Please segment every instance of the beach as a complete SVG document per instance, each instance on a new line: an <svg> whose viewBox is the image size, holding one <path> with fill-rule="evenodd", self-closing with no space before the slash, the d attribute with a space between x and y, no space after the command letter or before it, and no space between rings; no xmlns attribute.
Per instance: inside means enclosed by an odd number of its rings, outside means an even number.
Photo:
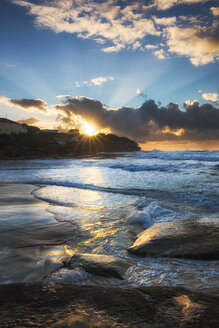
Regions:
<svg viewBox="0 0 219 328"><path fill-rule="evenodd" d="M63 222L59 222L55 220L53 215L46 211L48 204L34 197L31 193L37 187L30 185L0 185L0 215L1 219L0 224L0 240L1 256L0 260L1 264L0 269L1 283L22 282L36 282L42 280L47 273L54 270L59 264L61 260L67 256L65 249L65 241L75 231L70 223Z"/></svg>
<svg viewBox="0 0 219 328"><path fill-rule="evenodd" d="M12 327L14 319L17 327L22 317L27 327L30 314L34 317L32 326L59 327L72 324L71 314L78 317L82 327L92 327L102 320L98 310L108 314L105 327L118 327L168 327L158 322L166 316L164 309L171 302L174 313L173 318L179 317L181 327L189 327L189 320L195 320L194 327L207 327L204 318L209 322L209 327L214 327L215 321L211 323L209 309L219 295L218 284L218 246L210 236L217 236L218 222L217 163L219 154L215 152L155 152L127 153L121 157L118 153L114 157L56 160L38 160L0 161L0 284L1 294L5 292L5 304L14 304L15 317L9 318L8 305L1 304L3 310L3 326ZM138 288L145 288L144 293L154 294L147 306L153 308L152 301L158 299L157 295L163 291L161 310L155 309L154 318L148 326L144 322L148 317L147 313L137 313L133 322L126 314L136 312L136 304L140 303ZM53 293L63 297L64 307L57 309L58 315L50 320L49 315L54 300L51 294L47 306L42 304L42 308L38 311L27 294L36 293L36 299L41 303L44 293ZM128 251L138 243L139 232L156 236L152 241L149 256L137 250L136 254ZM107 301L102 307L95 295L111 295L115 303L124 304L116 310L109 310ZM189 234L191 225L197 231L197 224L202 225L196 239L191 247ZM126 290L135 301L124 310ZM167 229L171 243L159 238ZM68 289L75 295L84 294L82 298L74 296L72 300L66 295ZM17 299L18 290L21 296L21 301L10 301L12 296ZM28 315L18 310L28 306ZM206 244L201 251L198 244L203 245L205 236ZM97 315L91 314L90 308L97 310ZM163 254L159 248L164 241L166 249L162 246ZM115 298L114 291L115 287L119 296ZM44 319L48 321L46 325L42 323ZM195 248L188 254L188 249ZM199 302L205 306L199 307ZM122 320L119 314L122 310ZM183 316L177 316L179 311ZM176 239L173 245L174 234Z"/></svg>

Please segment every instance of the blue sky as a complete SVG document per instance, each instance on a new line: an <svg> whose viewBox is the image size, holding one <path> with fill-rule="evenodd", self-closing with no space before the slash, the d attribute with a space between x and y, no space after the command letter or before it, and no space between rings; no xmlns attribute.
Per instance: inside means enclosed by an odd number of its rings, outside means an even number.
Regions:
<svg viewBox="0 0 219 328"><path fill-rule="evenodd" d="M110 108L125 106L139 107L146 99L153 99L165 106L171 102L178 103L183 109L183 102L197 99L201 105L206 102L216 105L219 91L219 69L218 16L219 12L217 1L193 0L110 1L64 0L0 0L0 106L1 116L8 115L9 118L18 120L32 116L51 123L55 118L55 113L46 114L41 111L34 111L10 104L10 99L40 99L50 106L60 103L63 99L58 95L80 96L97 99Z"/></svg>

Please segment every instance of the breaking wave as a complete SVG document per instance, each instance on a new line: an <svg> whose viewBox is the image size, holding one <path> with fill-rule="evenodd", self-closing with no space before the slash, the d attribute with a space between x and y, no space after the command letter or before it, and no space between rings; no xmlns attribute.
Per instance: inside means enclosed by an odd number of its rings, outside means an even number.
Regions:
<svg viewBox="0 0 219 328"><path fill-rule="evenodd" d="M160 206L158 202L154 201L155 202L152 202L147 206L139 210L135 210L128 216L127 221L128 223L133 224L142 224L144 228L147 228L151 226L156 223L163 223L177 220L181 219L188 218L188 213L185 217L182 212L180 213L174 212L173 210L164 208L165 207Z"/></svg>

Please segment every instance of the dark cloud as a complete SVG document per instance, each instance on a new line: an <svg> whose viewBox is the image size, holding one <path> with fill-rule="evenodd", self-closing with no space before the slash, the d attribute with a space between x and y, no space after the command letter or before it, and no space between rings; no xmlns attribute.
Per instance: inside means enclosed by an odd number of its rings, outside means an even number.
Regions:
<svg viewBox="0 0 219 328"><path fill-rule="evenodd" d="M40 122L40 120L35 117L30 117L30 118L17 121L17 123L30 125L34 125Z"/></svg>
<svg viewBox="0 0 219 328"><path fill-rule="evenodd" d="M23 109L30 109L35 108L42 111L46 112L47 110L47 105L43 100L39 99L26 99L24 98L19 100L13 99L8 99L8 100L11 104L16 105L22 108Z"/></svg>
<svg viewBox="0 0 219 328"><path fill-rule="evenodd" d="M165 107L159 107L153 100L149 100L143 103L142 107L136 108L122 107L117 110L110 109L104 106L99 101L83 97L78 98L70 98L62 105L57 105L56 108L59 112L59 120L65 124L74 125L75 115L79 115L84 119L94 124L101 129L108 128L114 133L132 138L140 142L151 140L207 140L219 138L219 110L211 104L205 104L200 106L198 102L189 103L185 103L184 110L181 110L177 104L171 103Z"/></svg>

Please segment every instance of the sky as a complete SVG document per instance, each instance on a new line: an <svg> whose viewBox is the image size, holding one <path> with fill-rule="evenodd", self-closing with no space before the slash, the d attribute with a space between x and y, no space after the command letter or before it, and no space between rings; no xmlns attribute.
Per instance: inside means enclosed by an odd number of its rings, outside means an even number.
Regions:
<svg viewBox="0 0 219 328"><path fill-rule="evenodd" d="M85 122L92 124L97 131L114 133L132 138L141 143L144 149L219 149L219 29L218 19L219 13L218 1L198 0L150 0L146 1L112 0L105 1L70 0L0 0L0 116L45 128L55 128L66 129L75 127L83 129Z"/></svg>

